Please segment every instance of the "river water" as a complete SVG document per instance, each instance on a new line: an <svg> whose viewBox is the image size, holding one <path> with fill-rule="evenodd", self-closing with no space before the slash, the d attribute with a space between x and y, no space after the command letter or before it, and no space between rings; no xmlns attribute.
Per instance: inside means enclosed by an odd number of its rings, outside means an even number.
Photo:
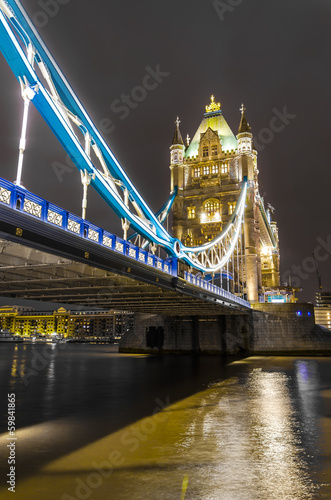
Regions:
<svg viewBox="0 0 331 500"><path fill-rule="evenodd" d="M0 419L1 499L14 498L18 500L88 500L306 500L331 497L331 358L253 357L235 360L218 356L169 355L161 356L118 354L116 346L80 344L45 345L41 344L0 344ZM9 472L7 444L13 442L7 431L7 394L15 394L16 413L15 452L15 495L7 489L6 476Z"/></svg>

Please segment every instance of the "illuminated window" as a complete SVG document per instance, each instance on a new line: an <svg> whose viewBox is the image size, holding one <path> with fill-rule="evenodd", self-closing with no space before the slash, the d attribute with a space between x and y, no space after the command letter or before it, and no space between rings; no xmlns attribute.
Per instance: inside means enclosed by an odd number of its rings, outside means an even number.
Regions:
<svg viewBox="0 0 331 500"><path fill-rule="evenodd" d="M188 210L188 218L190 219L194 219L195 217L195 207L189 207Z"/></svg>
<svg viewBox="0 0 331 500"><path fill-rule="evenodd" d="M227 164L222 164L221 167L221 173L224 174L228 173L228 168Z"/></svg>
<svg viewBox="0 0 331 500"><path fill-rule="evenodd" d="M201 171L200 167L198 167L194 169L194 176L195 178L200 177L201 173Z"/></svg>
<svg viewBox="0 0 331 500"><path fill-rule="evenodd" d="M204 146L202 152L203 153L202 156L204 157L208 157L209 155L209 148L208 146Z"/></svg>
<svg viewBox="0 0 331 500"><path fill-rule="evenodd" d="M207 200L204 205L204 211L207 216L208 217L212 217L219 213L220 209L220 205L218 200L214 199L209 199L211 200Z"/></svg>
<svg viewBox="0 0 331 500"><path fill-rule="evenodd" d="M212 174L217 174L219 170L218 165L212 165Z"/></svg>
<svg viewBox="0 0 331 500"><path fill-rule="evenodd" d="M204 166L203 169L203 175L208 175L210 171L210 170L209 166Z"/></svg>
<svg viewBox="0 0 331 500"><path fill-rule="evenodd" d="M213 145L211 148L211 152L212 156L217 156L218 152L218 150L217 145Z"/></svg>
<svg viewBox="0 0 331 500"><path fill-rule="evenodd" d="M229 203L229 213L230 215L233 214L233 213L235 209L236 204L234 203Z"/></svg>

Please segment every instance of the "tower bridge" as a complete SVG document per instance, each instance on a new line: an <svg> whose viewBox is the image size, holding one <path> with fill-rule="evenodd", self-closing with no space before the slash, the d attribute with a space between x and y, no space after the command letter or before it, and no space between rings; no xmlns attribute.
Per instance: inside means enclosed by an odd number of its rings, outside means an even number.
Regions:
<svg viewBox="0 0 331 500"><path fill-rule="evenodd" d="M235 314L245 313L250 307L250 303L240 297L186 271L179 276L176 258L163 259L141 248L98 227L85 219L80 218L10 182L0 179L0 277L0 296L35 299L98 307L124 308L132 311L174 315L207 314Z"/></svg>
<svg viewBox="0 0 331 500"><path fill-rule="evenodd" d="M134 331L123 342L122 349L143 351L147 348L164 348L169 350L233 352L238 348L252 348L252 339L257 338L253 351L266 345L262 342L276 327L278 347L283 345L293 328L308 338L314 323L313 309L307 304L300 312L300 321L296 315L295 304L288 304L278 315L263 315L264 304L259 304L263 287L279 288L279 247L277 223L273 219L273 208L266 205L259 192L257 153L243 104L238 132L234 134L225 119L221 106L213 96L192 139L188 135L184 145L178 118L170 151L170 200L155 214L136 188L89 116L47 48L19 0L0 0L0 50L20 84L23 103L23 115L16 180L14 184L4 179L0 179L0 235L1 241L0 264L0 295L50 300L93 306L131 309L137 313ZM23 167L30 102L35 106L80 172L83 189L81 218L28 191L22 184ZM95 190L122 221L123 237L115 236L87 220L87 194L90 185ZM173 209L173 235L162 225ZM138 246L132 243L137 236Z"/></svg>

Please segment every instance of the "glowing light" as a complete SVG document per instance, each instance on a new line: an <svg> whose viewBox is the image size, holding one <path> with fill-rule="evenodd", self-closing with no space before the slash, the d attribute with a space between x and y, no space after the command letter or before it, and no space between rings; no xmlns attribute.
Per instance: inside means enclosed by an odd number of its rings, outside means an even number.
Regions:
<svg viewBox="0 0 331 500"><path fill-rule="evenodd" d="M266 246L262 246L261 251L261 255L266 256L271 256L272 252L272 247Z"/></svg>
<svg viewBox="0 0 331 500"><path fill-rule="evenodd" d="M34 97L36 93L31 87L26 87L26 88L23 93L24 98L26 98L30 100L32 100Z"/></svg>
<svg viewBox="0 0 331 500"><path fill-rule="evenodd" d="M221 107L221 103L215 103L215 100L214 95L212 95L210 105L206 106L206 111L207 113L217 111L219 111Z"/></svg>

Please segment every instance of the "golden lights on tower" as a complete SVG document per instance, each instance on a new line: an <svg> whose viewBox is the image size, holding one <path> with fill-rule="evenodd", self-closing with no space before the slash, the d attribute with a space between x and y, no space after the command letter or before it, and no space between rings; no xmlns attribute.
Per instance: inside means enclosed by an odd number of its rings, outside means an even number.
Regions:
<svg viewBox="0 0 331 500"><path fill-rule="evenodd" d="M207 113L218 111L220 111L221 107L221 103L220 102L218 103L215 102L215 98L214 95L212 95L210 105L206 106L205 108Z"/></svg>

